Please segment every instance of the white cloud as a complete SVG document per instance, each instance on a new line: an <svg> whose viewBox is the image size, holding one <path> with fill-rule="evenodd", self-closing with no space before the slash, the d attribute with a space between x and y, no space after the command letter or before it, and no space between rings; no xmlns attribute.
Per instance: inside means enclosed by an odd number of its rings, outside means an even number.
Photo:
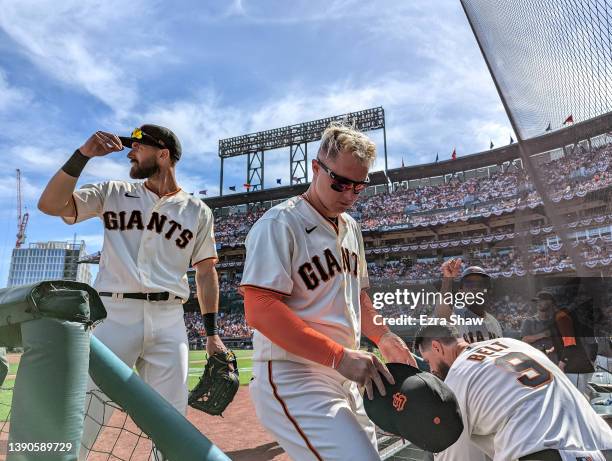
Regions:
<svg viewBox="0 0 612 461"><path fill-rule="evenodd" d="M138 48L147 48L151 53L159 49L159 44L151 43L151 35L146 35L144 24L149 9L145 8L142 1L132 2L128 5L118 0L105 1L95 0L90 1L74 0L59 2L49 0L12 2L8 0L0 0L0 28L19 46L18 50L41 69L57 80L91 94L114 110L119 115L125 115L136 102L138 93L137 80L128 69L128 65L136 66L123 51ZM138 11L138 19L125 23L130 11Z"/></svg>
<svg viewBox="0 0 612 461"><path fill-rule="evenodd" d="M203 93L199 97L176 102L168 106L151 109L143 118L173 128L183 143L186 163L194 168L215 167L219 164L217 155L219 139L278 127L381 105L385 108L387 121L387 139L391 154L400 155L404 151L406 164L434 161L436 150L441 152L442 157L456 145L461 153L470 153L486 149L491 138L500 146L510 133L509 124L505 126L505 116L498 101L480 85L474 86L472 82L476 81L471 70L462 76L447 76L442 72L435 72L416 79L407 73L384 75L363 85L348 79L315 89L289 84L284 97L263 100L255 107L221 105L220 99L211 92ZM378 145L380 154L376 168L382 168L382 145ZM267 178L276 166L266 161ZM490 101L489 108L482 108L480 101ZM278 166L279 173L288 168L284 163Z"/></svg>
<svg viewBox="0 0 612 461"><path fill-rule="evenodd" d="M32 96L27 90L18 88L10 85L5 72L0 67L0 112L7 112L10 110L20 109L31 101Z"/></svg>

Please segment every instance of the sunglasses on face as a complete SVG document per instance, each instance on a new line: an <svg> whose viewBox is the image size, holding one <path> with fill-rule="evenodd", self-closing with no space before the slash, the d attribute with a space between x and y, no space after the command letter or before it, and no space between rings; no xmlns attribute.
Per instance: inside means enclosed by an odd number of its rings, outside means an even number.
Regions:
<svg viewBox="0 0 612 461"><path fill-rule="evenodd" d="M474 290L483 289L487 289L491 286L490 285L488 281L464 281L461 286L465 289Z"/></svg>
<svg viewBox="0 0 612 461"><path fill-rule="evenodd" d="M345 192L349 190L352 190L354 194L358 194L364 190L367 186L369 182L369 177L364 181L354 181L339 175L335 173L328 167L319 159L317 157L316 161L324 171L328 174L332 181L331 187L334 191L339 192Z"/></svg>
<svg viewBox="0 0 612 461"><path fill-rule="evenodd" d="M155 139L154 137L146 133L139 128L135 128L132 132L130 138L120 137L123 145L128 147L132 147L132 143L135 141L141 144L159 148L162 149L166 148L165 144L160 140Z"/></svg>

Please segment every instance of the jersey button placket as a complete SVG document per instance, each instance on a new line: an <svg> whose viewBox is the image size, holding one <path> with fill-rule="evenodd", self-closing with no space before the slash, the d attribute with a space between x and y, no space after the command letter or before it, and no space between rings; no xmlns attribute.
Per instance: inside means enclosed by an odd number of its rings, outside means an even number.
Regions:
<svg viewBox="0 0 612 461"><path fill-rule="evenodd" d="M150 269L152 266L152 258L156 255L155 248L153 231L145 228L140 242L138 256L138 268L143 289L150 284ZM155 203L149 215L149 219L153 212L157 212L163 199L159 199Z"/></svg>

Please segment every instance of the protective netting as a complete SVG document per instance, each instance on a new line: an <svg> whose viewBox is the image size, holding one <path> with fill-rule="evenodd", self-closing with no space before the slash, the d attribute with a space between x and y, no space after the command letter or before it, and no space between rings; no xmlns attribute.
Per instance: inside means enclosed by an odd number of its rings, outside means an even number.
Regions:
<svg viewBox="0 0 612 461"><path fill-rule="evenodd" d="M523 167L517 178L520 202L530 208L537 201L541 202L539 213L544 217L542 224L552 226L558 246L563 246L558 263L570 264L579 276L593 275L595 268L587 265L589 249L574 245L576 233L569 228L570 219L581 219L593 211L593 207L579 208L580 202L590 205L601 203L604 215L609 209L609 188L605 187L610 175L610 148L606 139L611 128L609 113L612 109L612 0L539 0L517 1L463 0L462 4L519 141L519 150ZM517 236L515 248L523 270L529 272L534 270L532 237L526 233L536 220L531 209L519 208L516 214L515 229Z"/></svg>
<svg viewBox="0 0 612 461"><path fill-rule="evenodd" d="M550 125L552 131L561 128L571 114L574 122L587 120L612 111L612 0L461 0L467 15L499 88L516 123L517 133L524 140L543 134Z"/></svg>
<svg viewBox="0 0 612 461"><path fill-rule="evenodd" d="M11 404L13 392L14 381L14 377L10 376L0 387L0 460L5 460L8 452L9 424L11 409Z"/></svg>
<svg viewBox="0 0 612 461"><path fill-rule="evenodd" d="M90 461L160 461L164 459L163 455L154 448L150 437L141 430L121 407L111 400L102 392L98 390L88 391L87 405L84 424L93 423L98 429L94 442L91 446L83 445L79 459L86 459Z"/></svg>

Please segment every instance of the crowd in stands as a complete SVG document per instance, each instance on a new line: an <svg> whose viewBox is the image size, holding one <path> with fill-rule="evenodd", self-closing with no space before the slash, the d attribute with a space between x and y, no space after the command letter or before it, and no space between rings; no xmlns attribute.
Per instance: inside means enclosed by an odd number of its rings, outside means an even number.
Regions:
<svg viewBox="0 0 612 461"><path fill-rule="evenodd" d="M535 313L533 303L527 301L521 297L511 297L506 295L495 301L489 310L490 312L500 323L504 332L513 331L520 331L523 321L527 318L532 317Z"/></svg>
<svg viewBox="0 0 612 461"><path fill-rule="evenodd" d="M439 280L441 261L435 258L412 261L407 258L389 260L382 263L376 263L372 262L368 264L368 275L374 283L385 281L406 282L410 283L432 281ZM490 272L495 278L504 273L520 271L526 269L523 259L511 249L495 254L483 254L473 257L471 263L480 265ZM553 247L542 245L532 248L529 254L531 269L548 271L553 270L563 263L569 266L573 261L563 247ZM594 242L581 241L576 247L576 252L586 261L595 261L612 256L612 240L599 239ZM238 296L239 279L228 279L222 278L219 282L221 297L234 298Z"/></svg>
<svg viewBox="0 0 612 461"><path fill-rule="evenodd" d="M362 197L350 211L365 231L398 224L422 225L460 219L513 208L522 204L533 206L541 202L523 169L513 167L487 177L464 179L459 174L443 184L411 188L398 187L395 191ZM589 151L579 146L570 154L540 166L544 182L554 199L572 193L583 193L606 188L612 184L612 143ZM526 266L547 272L571 263L567 250L560 245L546 245L541 243L529 252L529 264L525 264L524 257L513 250L500 251L496 254L476 254L470 264L480 264L495 277L525 270ZM387 283L413 285L417 282L429 282L433 287L440 278L441 260L435 258L418 260L404 258L381 263L368 263L368 271L373 289L378 285ZM262 206L246 212L215 218L215 235L217 242L226 245L241 244L252 226L266 210ZM524 319L534 316L534 304L520 297L498 296L488 311L498 319L505 332L519 332ZM254 331L246 324L243 312L222 312L218 316L219 333L224 339L251 340ZM588 262L610 259L612 253L612 240L597 239L579 243L575 250ZM186 312L185 319L190 344L200 347L204 345L205 333L201 313ZM404 314L433 316L433 305L421 305L413 309L399 305L386 305L380 313L386 317L396 317ZM515 232L514 225L493 228L488 235L479 230L458 236L434 241L441 242ZM219 282L221 297L232 298L238 295L239 278L231 279L222 278Z"/></svg>
<svg viewBox="0 0 612 461"><path fill-rule="evenodd" d="M218 322L219 334L222 338L245 339L251 339L253 331L247 324L243 313L229 313L221 311L218 316ZM202 315L198 312L184 312L184 319L188 334L188 339L190 343L202 338L206 337Z"/></svg>
<svg viewBox="0 0 612 461"><path fill-rule="evenodd" d="M409 189L401 187L394 191L374 195L358 200L350 213L358 220L364 230L399 224L424 225L445 220L455 220L514 207L521 203L532 205L540 203L540 198L525 176L524 170L513 167L488 177L472 178L464 180L457 175L446 183ZM578 145L573 153L540 166L540 170L547 172L543 178L548 186L552 197L559 197L571 191L583 193L607 187L612 184L612 144L607 144L589 151ZM215 220L215 231L217 242L224 244L234 244L242 242L251 226L266 211L261 206L246 213L239 213L229 216L217 216Z"/></svg>

